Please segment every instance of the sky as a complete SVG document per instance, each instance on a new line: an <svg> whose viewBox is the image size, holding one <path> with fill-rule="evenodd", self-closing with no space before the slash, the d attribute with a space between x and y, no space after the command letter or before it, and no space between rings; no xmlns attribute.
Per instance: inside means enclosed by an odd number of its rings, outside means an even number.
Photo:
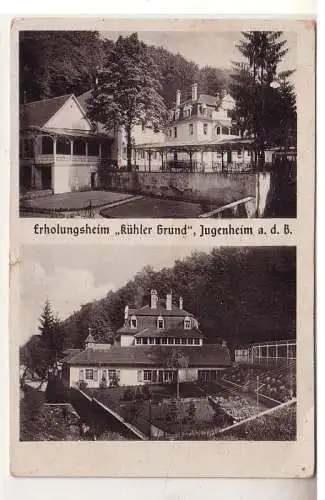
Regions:
<svg viewBox="0 0 325 500"><path fill-rule="evenodd" d="M20 343L25 343L31 335L38 333L39 318L46 299L50 300L54 310L62 320L80 308L83 304L106 296L108 292L116 290L128 282L138 272L148 265L152 266L156 270L166 267L172 267L175 261L190 255L196 250L194 246L164 246L163 252L159 246L144 246L139 249L130 245L84 245L80 246L70 245L54 245L26 245L22 247L20 266L20 308L21 312L20 325L22 325ZM203 249L209 251L214 245Z"/></svg>
<svg viewBox="0 0 325 500"><path fill-rule="evenodd" d="M179 53L187 59L192 60L200 66L210 65L219 68L231 69L231 65L232 61L241 61L240 54L235 44L241 39L241 33L238 31L195 31L191 32L181 31L139 31L137 36L146 43L163 47L173 53ZM293 32L285 32L282 38L287 40L287 44L288 52L279 68L280 70L295 69L296 65L296 34ZM103 32L102 35L115 41L119 35L126 36L131 32L115 32Z"/></svg>

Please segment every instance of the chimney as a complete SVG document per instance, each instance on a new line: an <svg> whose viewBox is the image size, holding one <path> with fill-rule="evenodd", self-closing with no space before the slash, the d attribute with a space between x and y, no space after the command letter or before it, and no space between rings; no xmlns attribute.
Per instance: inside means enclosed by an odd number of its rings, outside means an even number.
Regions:
<svg viewBox="0 0 325 500"><path fill-rule="evenodd" d="M181 92L180 90L176 90L176 107L179 107L181 103Z"/></svg>
<svg viewBox="0 0 325 500"><path fill-rule="evenodd" d="M181 309L183 309L183 299L181 296L179 299L179 309L183 310Z"/></svg>
<svg viewBox="0 0 325 500"><path fill-rule="evenodd" d="M196 101L198 98L198 84L196 83L195 82L192 86L192 101Z"/></svg>
<svg viewBox="0 0 325 500"><path fill-rule="evenodd" d="M157 291L153 289L152 291L151 289L151 309L157 309L157 305L158 299Z"/></svg>
<svg viewBox="0 0 325 500"><path fill-rule="evenodd" d="M172 293L168 293L166 296L166 310L172 310Z"/></svg>

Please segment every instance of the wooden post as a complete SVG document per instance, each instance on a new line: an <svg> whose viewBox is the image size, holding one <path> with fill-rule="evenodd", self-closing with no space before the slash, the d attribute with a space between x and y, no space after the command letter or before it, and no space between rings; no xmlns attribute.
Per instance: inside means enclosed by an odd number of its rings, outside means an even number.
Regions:
<svg viewBox="0 0 325 500"><path fill-rule="evenodd" d="M148 158L149 172L151 172L151 150L148 150Z"/></svg>

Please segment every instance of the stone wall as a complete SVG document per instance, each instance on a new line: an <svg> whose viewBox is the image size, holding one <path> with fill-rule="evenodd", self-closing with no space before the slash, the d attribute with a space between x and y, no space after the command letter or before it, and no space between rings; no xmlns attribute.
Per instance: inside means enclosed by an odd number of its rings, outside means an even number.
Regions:
<svg viewBox="0 0 325 500"><path fill-rule="evenodd" d="M211 201L220 204L220 206L251 196L255 198L256 196L258 174L254 173L188 173L140 172L116 172L106 174L102 181L102 188L111 189L126 192L148 195L159 196L187 201ZM268 173L263 173L264 181L271 175Z"/></svg>

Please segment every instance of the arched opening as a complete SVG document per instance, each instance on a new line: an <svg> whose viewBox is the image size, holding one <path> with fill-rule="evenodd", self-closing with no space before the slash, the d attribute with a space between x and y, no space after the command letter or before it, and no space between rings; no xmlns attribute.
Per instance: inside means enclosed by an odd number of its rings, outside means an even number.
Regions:
<svg viewBox="0 0 325 500"><path fill-rule="evenodd" d="M219 135L221 134L221 128L222 127L218 126L216 128L216 134Z"/></svg>
<svg viewBox="0 0 325 500"><path fill-rule="evenodd" d="M42 154L53 154L54 150L54 147L53 138L49 136L42 136Z"/></svg>
<svg viewBox="0 0 325 500"><path fill-rule="evenodd" d="M69 139L63 137L59 137L57 140L56 147L56 154L61 155L70 155L71 153L71 143Z"/></svg>
<svg viewBox="0 0 325 500"><path fill-rule="evenodd" d="M73 155L83 156L86 155L86 142L80 139L76 139L78 140L74 140L73 145Z"/></svg>

